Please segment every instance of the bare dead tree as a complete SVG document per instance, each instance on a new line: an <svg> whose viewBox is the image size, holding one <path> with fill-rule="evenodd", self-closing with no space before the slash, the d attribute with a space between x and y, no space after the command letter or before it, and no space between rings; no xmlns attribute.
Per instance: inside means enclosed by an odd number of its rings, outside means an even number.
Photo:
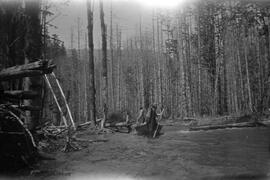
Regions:
<svg viewBox="0 0 270 180"><path fill-rule="evenodd" d="M104 19L103 1L101 0L100 1L100 20L101 24L102 42L102 72L103 80L102 84L103 86L102 91L103 103L103 107L104 119L102 124L101 125L102 129L104 126L104 124L107 118L108 108L108 83L107 60L107 36L106 27Z"/></svg>
<svg viewBox="0 0 270 180"><path fill-rule="evenodd" d="M88 116L93 122L96 126L96 104L95 99L96 101L95 93L96 95L95 85L95 81L94 54L93 32L93 13L92 2L91 0L87 0L87 10L88 28L88 38L89 56L89 80L87 97L88 103Z"/></svg>

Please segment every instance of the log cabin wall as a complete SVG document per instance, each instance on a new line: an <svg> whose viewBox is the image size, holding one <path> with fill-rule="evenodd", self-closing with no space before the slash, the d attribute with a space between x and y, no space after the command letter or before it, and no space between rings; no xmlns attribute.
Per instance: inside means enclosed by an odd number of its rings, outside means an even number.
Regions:
<svg viewBox="0 0 270 180"><path fill-rule="evenodd" d="M40 5L41 1L37 0L38 1L28 0L24 1L18 0L11 1L0 1L0 24L1 22L0 31L0 65L1 69L7 68L12 66L19 65L36 61L41 58L41 49L42 45L41 38L40 10ZM29 78L23 78L15 80L5 81L7 82L1 82L2 88L5 90L29 90L34 91L39 94L39 97L34 100L28 100L26 101L18 100L14 103L36 106L41 106L41 100L40 96L42 88L41 83L42 82L40 77ZM26 124L30 129L34 129L37 125L40 119L40 111L31 112L26 110L27 114Z"/></svg>

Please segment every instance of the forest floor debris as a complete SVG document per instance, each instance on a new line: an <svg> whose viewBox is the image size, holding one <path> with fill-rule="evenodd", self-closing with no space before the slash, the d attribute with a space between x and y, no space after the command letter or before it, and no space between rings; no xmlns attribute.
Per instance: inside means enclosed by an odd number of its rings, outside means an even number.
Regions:
<svg viewBox="0 0 270 180"><path fill-rule="evenodd" d="M126 141L122 138L127 138L127 140L131 138L138 138L143 143L147 138L135 136L134 133L129 134L125 134L113 133L116 131L104 132L97 127L87 126L77 131L62 131L66 128L60 126L58 127L47 124L44 128L47 131L40 131L46 134L38 143L38 148L40 152L44 152L53 155L57 154L58 155L62 153L64 147L66 154L72 154L79 150L78 153L85 153L90 151L86 149L102 146L99 144L103 144L104 148L111 148L111 140L116 141L115 137L123 140L120 141ZM197 128L203 128L203 126L190 126L184 121L162 120L161 124L163 124L165 128L162 133L169 134L171 133L171 129L185 130L186 129L193 128L194 131ZM236 122L236 125L246 124L250 124L254 123L254 119L249 118L253 116L250 116L245 117L235 118L233 122ZM41 168L41 170L37 169L38 170L31 173L40 176L38 175L44 176L43 175L47 176L51 172L45 172L45 174ZM68 145L66 140L67 134L70 132L72 133L67 137L70 137L70 144L76 149L70 148L68 151L66 147ZM99 159L95 159L90 162L97 163L106 162L107 157ZM220 124L219 126L227 126L231 124L225 124L233 121L228 117L225 118L221 117L226 120L224 125ZM143 151L139 151L138 155L147 154ZM43 158L43 160L52 160L54 159L49 157L47 158ZM210 124L215 118L207 121ZM199 124L208 123L203 122L197 123ZM149 139L150 142L155 141L153 140ZM213 123L216 128L218 126ZM163 139L163 135L159 138ZM139 145L141 143L135 142ZM112 157L107 158L109 159Z"/></svg>
<svg viewBox="0 0 270 180"><path fill-rule="evenodd" d="M269 153L268 149L269 143L269 128L251 128L227 129L216 131L197 131L185 133L179 132L183 127L165 126L163 130L164 134L155 140L132 134L122 134L118 133L97 135L90 135L81 133L77 138L92 139L104 138L110 140L106 143L85 143L85 147L79 151L66 153L59 151L50 153L57 159L53 161L42 161L33 169L27 173L16 175L16 179L22 179L33 180L37 179L52 180L89 179L89 180L104 179L113 179L120 180L124 179L137 180L148 180L152 179L159 180L166 179L170 180L187 179L236 179L239 177L246 177L252 179L252 177L264 177L260 179L265 179L269 178Z"/></svg>
<svg viewBox="0 0 270 180"><path fill-rule="evenodd" d="M53 131L57 134L53 136L47 136L46 134L45 138L41 139L39 142L38 146L41 151L47 152L49 153L58 151L62 149L65 152L75 151L80 150L88 144L93 143L97 143L106 142L109 140L107 139L101 138L99 137L101 133L100 132L101 130L97 128L88 126L90 127L82 129L75 131L69 131L63 132L59 135L59 131ZM88 138L90 137L94 139L92 139ZM67 134L70 133L69 135Z"/></svg>

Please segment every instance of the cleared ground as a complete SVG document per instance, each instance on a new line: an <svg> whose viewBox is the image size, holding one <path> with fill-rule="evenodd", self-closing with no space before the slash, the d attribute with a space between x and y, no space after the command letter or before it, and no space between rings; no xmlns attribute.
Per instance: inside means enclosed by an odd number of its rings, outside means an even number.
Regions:
<svg viewBox="0 0 270 180"><path fill-rule="evenodd" d="M36 171L32 171L30 176L29 172L22 175L5 176L1 179L11 178L18 179L103 179L131 180L144 179L164 179L168 180L193 179L270 179L270 154L269 150L270 136L270 128L255 128L229 129L210 131L203 131L191 132L183 130L179 127L165 127L163 130L164 134L157 139L150 139L132 134L108 134L97 137L100 138L106 138L110 140L104 143L80 144L84 147L80 151L68 153L58 152L51 155L57 160L44 161L38 166ZM81 137L92 139L96 137L85 134Z"/></svg>

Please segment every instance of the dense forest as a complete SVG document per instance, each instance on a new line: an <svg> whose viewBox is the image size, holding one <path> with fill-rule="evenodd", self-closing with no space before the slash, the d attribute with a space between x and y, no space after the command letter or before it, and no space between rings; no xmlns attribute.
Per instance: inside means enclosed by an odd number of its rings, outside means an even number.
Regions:
<svg viewBox="0 0 270 180"><path fill-rule="evenodd" d="M95 10L99 11L100 17L93 18L93 10L92 2L87 2L88 11L85 15L88 19L88 34L81 34L80 22L78 18L78 28L73 28L70 35L71 49L67 48L57 35L49 33L50 19L54 14L50 11L51 3L47 1L0 1L0 23L6 25L0 27L1 43L0 50L1 56L0 63L2 68L28 63L40 59L52 59L57 66L55 72L62 86L76 124L95 120L114 112L126 112L135 120L140 107L148 108L150 104L157 104L159 111L165 107L164 118L180 119L187 117L235 115L239 116L268 110L269 105L270 87L269 83L270 69L269 24L270 17L269 8L265 3L260 1L252 2L238 0L220 1L198 1L185 5L173 10L153 9L151 28L146 30L142 25L142 18L138 22L136 35L123 40L120 25L115 23L112 14L114 10L113 4L110 8L110 13L104 14L102 1L98 6L94 6ZM30 127L50 121L60 125L61 117L50 91L46 85L45 80L39 77L7 81L2 83L2 90L34 90L40 95L41 99L17 101L16 104L28 104L40 106L42 110L28 113ZM100 40L103 49L97 49L93 42L92 31L94 18L100 18L102 33ZM111 21L104 21L104 16ZM64 109L64 114L68 113Z"/></svg>
<svg viewBox="0 0 270 180"><path fill-rule="evenodd" d="M268 83L269 73L269 10L265 3L259 2L229 1L220 2L214 1L201 1L194 4L190 4L173 11L169 11L157 9L152 11L152 29L144 30L139 22L136 36L131 37L123 41L121 35L121 29L111 20L108 24L109 29L108 71L108 91L109 95L108 104L111 112L125 110L131 111L134 116L140 107L147 107L155 102L160 108L165 107L165 117L178 118L200 116L244 115L267 110L269 103L269 87ZM97 109L102 109L102 97L101 90L102 76L101 51L95 51L96 69Z"/></svg>
<svg viewBox="0 0 270 180"><path fill-rule="evenodd" d="M270 179L269 167L270 87L270 0L264 0L182 0L12 0L0 0L0 179L131 179L210 179Z"/></svg>

